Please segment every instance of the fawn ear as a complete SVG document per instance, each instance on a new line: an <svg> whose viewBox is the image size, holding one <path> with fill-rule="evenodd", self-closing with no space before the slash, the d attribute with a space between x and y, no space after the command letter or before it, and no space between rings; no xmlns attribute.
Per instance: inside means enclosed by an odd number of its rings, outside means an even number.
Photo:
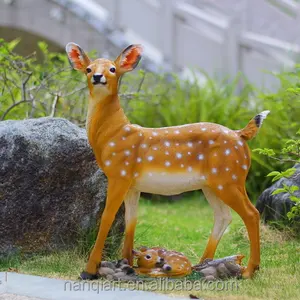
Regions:
<svg viewBox="0 0 300 300"><path fill-rule="evenodd" d="M135 257L139 257L141 254L141 252L139 251L137 251L133 249L132 252L132 253Z"/></svg>
<svg viewBox="0 0 300 300"><path fill-rule="evenodd" d="M119 73L122 74L129 71L133 70L138 64L141 58L142 53L143 49L141 45L131 45L124 49L115 61L115 64Z"/></svg>
<svg viewBox="0 0 300 300"><path fill-rule="evenodd" d="M149 250L149 248L145 246L141 246L140 248L140 252L147 252L145 251Z"/></svg>
<svg viewBox="0 0 300 300"><path fill-rule="evenodd" d="M91 62L88 56L87 55L80 46L74 43L68 43L66 46L66 50L68 57L70 63L72 67L76 70L86 73L86 69Z"/></svg>

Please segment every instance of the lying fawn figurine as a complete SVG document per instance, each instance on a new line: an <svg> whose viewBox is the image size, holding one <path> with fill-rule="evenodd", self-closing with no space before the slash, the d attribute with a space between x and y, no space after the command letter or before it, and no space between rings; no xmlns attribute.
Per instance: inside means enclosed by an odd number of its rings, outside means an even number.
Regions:
<svg viewBox="0 0 300 300"><path fill-rule="evenodd" d="M192 266L188 258L181 253L176 251L169 251L163 248L158 247L146 248L148 247L143 247L138 251L133 250L134 257L137 257L137 267L135 270L137 274L142 274L147 275L151 277L180 277L188 275L192 272Z"/></svg>
<svg viewBox="0 0 300 300"><path fill-rule="evenodd" d="M92 279L97 278L97 269L101 261L104 244L116 214L122 203L125 202L125 218L126 222L125 239L123 250L123 257L128 259L130 266L133 262L132 250L137 219L137 209L141 192L166 195L173 195L188 191L202 189L205 196L214 211L214 226L205 250L202 256L201 262L207 258L213 258L219 241L231 220L230 208L236 211L241 217L246 226L250 241L250 256L247 267L243 273L244 278L250 277L258 267L260 262L259 213L248 198L245 187L245 183L251 162L250 151L246 142L254 137L257 133L269 111L264 111L253 118L243 130L232 130L217 124L204 122L163 128L146 128L131 124L120 105L118 90L120 79L125 73L133 70L140 60L143 48L139 45L131 45L122 51L116 60L101 59L91 60L78 44L70 43L65 47L72 67L86 75L89 91L88 109L86 127L89 142L93 150L98 164L108 178L108 183L106 205L103 213L97 238L87 264L86 269L80 276L84 279Z"/></svg>

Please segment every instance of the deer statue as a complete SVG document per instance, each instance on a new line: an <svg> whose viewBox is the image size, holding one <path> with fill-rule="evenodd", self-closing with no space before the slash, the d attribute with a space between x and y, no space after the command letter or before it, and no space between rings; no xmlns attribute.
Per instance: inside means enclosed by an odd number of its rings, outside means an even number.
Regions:
<svg viewBox="0 0 300 300"><path fill-rule="evenodd" d="M166 195L173 195L188 191L201 189L214 211L214 225L201 261L207 258L213 258L219 241L231 220L230 208L236 211L241 217L247 229L250 241L250 256L248 264L243 273L244 278L251 277L254 272L260 265L259 214L248 198L245 187L245 182L250 166L250 151L245 141L254 137L257 133L269 111L263 111L252 119L244 129L238 130L232 130L217 124L203 122L178 126L159 128L146 128L130 123L120 105L118 93L118 86L120 79L125 73L133 70L139 63L142 53L142 45L130 45L113 61L102 58L92 61L79 45L72 43L67 43L66 50L69 60L74 69L86 74L89 91L89 96L86 129L89 142L94 152L98 165L104 172L108 179L106 206L103 213L96 241L87 263L85 271L81 273L81 279L92 279L97 278L97 269L101 261L104 244L116 214L122 203L125 202L125 220L126 224L124 245L122 254L132 266L133 260L133 246L137 217L138 204L141 192Z"/></svg>
<svg viewBox="0 0 300 300"><path fill-rule="evenodd" d="M169 251L163 248L159 247L153 247L151 248L143 247L138 251L133 250L134 257L137 257L137 264L136 273L140 274L144 274L153 277L180 277L188 275L192 272L192 267L191 263L186 256L182 253L175 251Z"/></svg>

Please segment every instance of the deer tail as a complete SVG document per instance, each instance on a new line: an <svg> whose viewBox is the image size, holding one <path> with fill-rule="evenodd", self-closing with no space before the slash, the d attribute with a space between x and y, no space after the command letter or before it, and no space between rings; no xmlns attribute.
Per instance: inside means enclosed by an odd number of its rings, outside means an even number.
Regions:
<svg viewBox="0 0 300 300"><path fill-rule="evenodd" d="M262 112L257 115L248 123L246 127L242 129L237 131L237 132L240 136L241 137L246 140L249 140L255 137L257 134L264 120L270 112L271 111L267 110Z"/></svg>

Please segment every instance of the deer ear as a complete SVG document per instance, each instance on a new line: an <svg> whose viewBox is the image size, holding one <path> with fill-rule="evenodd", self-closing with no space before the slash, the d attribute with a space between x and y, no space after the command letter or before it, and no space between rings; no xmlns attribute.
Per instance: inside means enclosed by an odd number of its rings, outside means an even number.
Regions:
<svg viewBox="0 0 300 300"><path fill-rule="evenodd" d="M122 52L117 58L115 61L115 64L119 73L122 74L129 71L133 70L138 64L141 58L142 53L143 49L141 45L131 45L122 51Z"/></svg>
<svg viewBox="0 0 300 300"><path fill-rule="evenodd" d="M139 251L137 251L133 249L132 252L132 253L135 257L139 257L141 254L141 252Z"/></svg>
<svg viewBox="0 0 300 300"><path fill-rule="evenodd" d="M68 43L66 46L66 50L68 57L70 63L72 67L76 70L86 73L86 69L90 64L91 62L88 56L87 55L80 46L74 43Z"/></svg>
<svg viewBox="0 0 300 300"><path fill-rule="evenodd" d="M141 246L140 248L140 252L147 252L145 251L149 250L149 248L145 246Z"/></svg>

